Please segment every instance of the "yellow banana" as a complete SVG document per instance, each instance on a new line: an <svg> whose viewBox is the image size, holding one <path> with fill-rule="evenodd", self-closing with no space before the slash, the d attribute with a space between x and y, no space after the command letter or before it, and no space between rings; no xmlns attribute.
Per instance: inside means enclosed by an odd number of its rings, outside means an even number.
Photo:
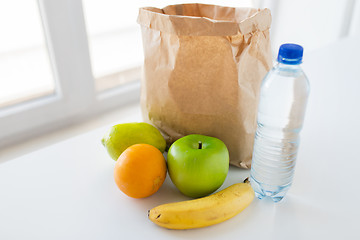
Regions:
<svg viewBox="0 0 360 240"><path fill-rule="evenodd" d="M246 208L254 200L254 192L247 179L242 183L237 183L223 190L209 196L193 200L186 201L166 204L164 204L149 210L148 215L149 219L159 226L171 229L187 229L204 227L216 224L232 218Z"/></svg>

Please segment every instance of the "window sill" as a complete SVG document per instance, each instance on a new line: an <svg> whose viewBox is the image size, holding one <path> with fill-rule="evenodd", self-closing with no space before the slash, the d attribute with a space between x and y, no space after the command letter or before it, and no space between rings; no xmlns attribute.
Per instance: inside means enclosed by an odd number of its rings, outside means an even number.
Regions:
<svg viewBox="0 0 360 240"><path fill-rule="evenodd" d="M48 132L40 136L34 137L24 142L17 144L10 145L6 148L0 150L0 164L6 161L14 159L21 156L60 142L65 140L105 126L111 126L122 122L133 121L130 119L141 119L140 106L139 102L137 101L132 103L114 110L101 114L86 121L82 121L65 127L60 128L51 132Z"/></svg>

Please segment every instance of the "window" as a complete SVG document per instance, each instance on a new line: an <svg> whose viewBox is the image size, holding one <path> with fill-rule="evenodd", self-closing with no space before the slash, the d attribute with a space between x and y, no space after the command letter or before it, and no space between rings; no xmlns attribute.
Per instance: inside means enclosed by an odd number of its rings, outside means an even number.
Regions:
<svg viewBox="0 0 360 240"><path fill-rule="evenodd" d="M138 80L140 77L140 68L142 60L142 49L141 36L136 23L137 5L137 1L132 1L125 5L122 1L114 0L84 0L83 2L89 45L90 56L93 74L95 81L96 90L101 91L112 88L125 83Z"/></svg>
<svg viewBox="0 0 360 240"><path fill-rule="evenodd" d="M20 0L13 0L11 1L2 1L0 4L0 29L1 33L0 56L0 108L7 107L11 105L39 97L54 94L55 90L55 84L53 78L44 37L41 19L38 6L36 1Z"/></svg>
<svg viewBox="0 0 360 240"><path fill-rule="evenodd" d="M37 91L33 90L31 94L26 93L27 98L17 97L18 101L7 101L6 107L0 107L0 147L44 133L50 130L62 127L114 108L135 100L139 99L139 81L135 81L120 88L113 88L106 91L96 92L90 61L87 35L84 18L82 0L67 1L57 0L17 0L15 1L2 1L1 10L7 11L11 14L0 16L8 19L1 19L0 31L4 33L7 27L4 23L8 23L10 33L23 30L25 35L19 37L25 44L40 48L40 59L37 63L33 58L22 57L16 64L18 68L22 60L30 71L38 71L33 75L26 77L30 87L38 86ZM5 98L6 94L10 95L10 89L12 85L14 90L19 90L22 86L14 81L24 81L21 76L25 71L14 72L14 79L1 76L1 87L6 85L6 89L2 92L1 97ZM16 47L22 48L16 41L17 36L10 36L7 47L1 39L0 45L10 52L12 44ZM33 22L25 17L34 15L38 25L31 29L29 25ZM12 14L19 19L19 26L14 25L11 20ZM5 56L4 64L10 64L11 57ZM0 73L8 71L3 64L0 68ZM44 37L42 32L44 32L46 43L44 45ZM3 52L0 48L0 59Z"/></svg>

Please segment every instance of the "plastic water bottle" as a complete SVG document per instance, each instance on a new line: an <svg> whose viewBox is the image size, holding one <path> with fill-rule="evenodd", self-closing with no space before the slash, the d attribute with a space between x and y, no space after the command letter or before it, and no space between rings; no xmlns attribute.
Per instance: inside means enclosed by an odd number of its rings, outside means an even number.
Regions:
<svg viewBox="0 0 360 240"><path fill-rule="evenodd" d="M263 81L261 86L260 97L257 119L257 127L255 138L251 171L251 184L258 198L269 197L275 202L279 201L283 198L290 187L292 182L297 154L300 141L299 134L302 128L310 86L308 80L300 66L303 54L303 49L300 45L292 44L282 44L279 50L278 57L278 63L266 76Z"/></svg>

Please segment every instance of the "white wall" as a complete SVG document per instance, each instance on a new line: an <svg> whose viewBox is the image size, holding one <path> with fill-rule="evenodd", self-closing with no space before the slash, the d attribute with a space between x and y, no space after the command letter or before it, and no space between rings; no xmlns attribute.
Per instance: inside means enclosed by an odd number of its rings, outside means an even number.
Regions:
<svg viewBox="0 0 360 240"><path fill-rule="evenodd" d="M356 28L355 23L357 20L357 28L360 28L360 19L355 20L355 15L360 13L360 1L352 0L267 0L262 1L262 7L267 7L271 9L273 17L273 22L271 32L273 50L276 54L278 49L281 44L286 42L297 43L303 46L306 52L315 50L338 40L349 35L350 31L354 34L360 32L360 30Z"/></svg>

